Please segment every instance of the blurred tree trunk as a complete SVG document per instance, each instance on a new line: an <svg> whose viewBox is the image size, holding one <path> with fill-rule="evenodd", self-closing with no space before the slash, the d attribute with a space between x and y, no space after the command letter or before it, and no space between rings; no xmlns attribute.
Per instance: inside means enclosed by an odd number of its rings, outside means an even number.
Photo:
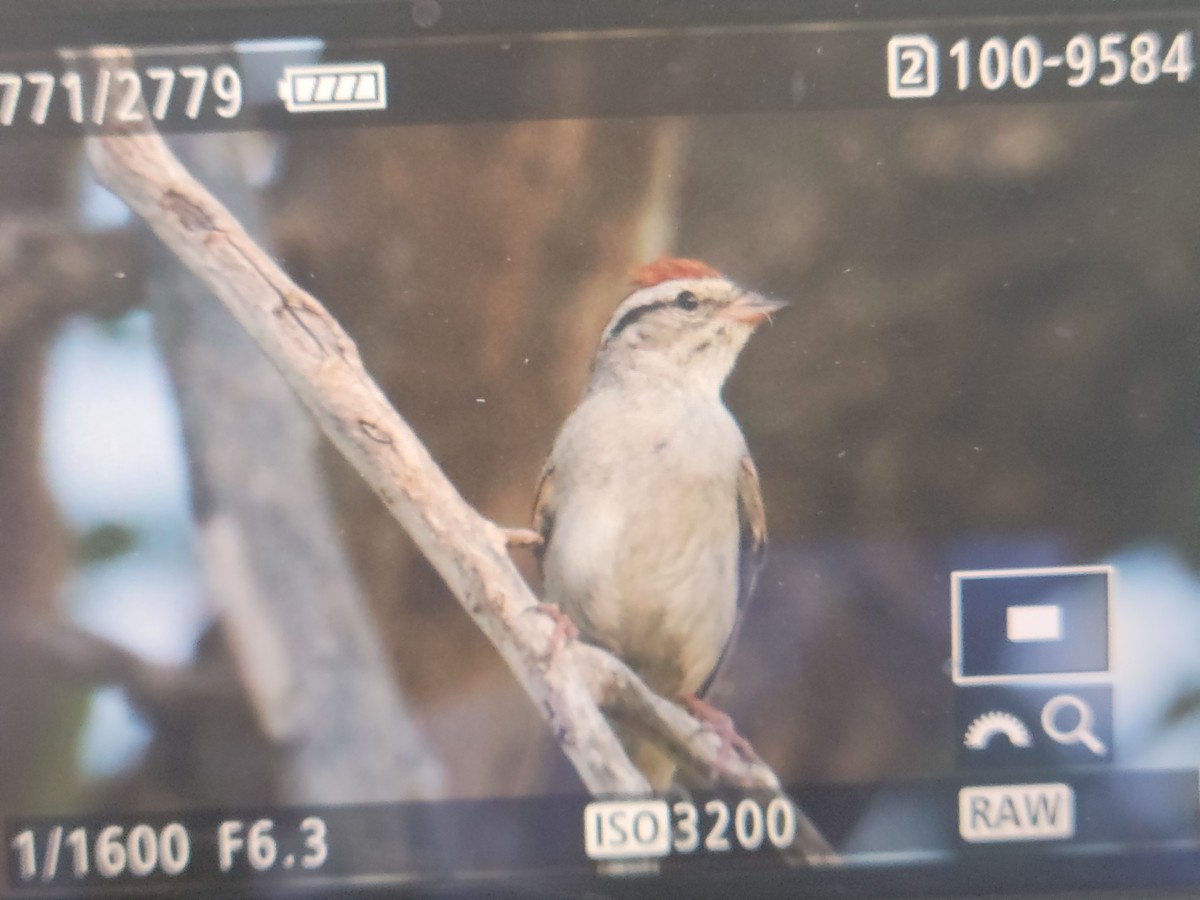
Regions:
<svg viewBox="0 0 1200 900"><path fill-rule="evenodd" d="M189 747L191 777L207 776L209 783L194 784L186 799L242 803L277 784L276 801L335 803L432 798L441 792L441 774L400 692L334 526L319 460L317 430L283 378L217 300L169 251L147 235L147 254L153 265L148 293L160 341L178 395L189 464L200 561L207 589L217 608L222 634L254 715L247 723L240 705L205 704L179 720L184 729L157 735L158 742L174 739ZM258 147L255 137L218 135L179 139L175 147L182 161L222 196L249 230L262 232L255 193L245 182L246 153ZM276 769L262 776L268 759Z"/></svg>
<svg viewBox="0 0 1200 900"><path fill-rule="evenodd" d="M47 752L61 765L68 762L59 746L46 732L54 717L52 703L59 693L53 685L30 678L23 654L9 646L21 620L53 616L58 587L65 571L70 546L47 491L41 468L41 400L45 349L50 331L42 317L32 316L18 326L13 323L0 334L0 496L0 636L0 708L6 710L0 740L0 814L44 799L38 795L53 781L42 778L36 760ZM0 291L0 304L8 304L12 298L10 285Z"/></svg>
<svg viewBox="0 0 1200 900"><path fill-rule="evenodd" d="M19 142L0 147L0 313L0 708L5 712L0 733L0 816L19 808L63 807L75 803L74 746L65 736L83 719L83 693L45 678L21 642L30 625L54 619L59 587L70 566L73 539L58 517L42 468L42 405L46 349L63 320L74 313L115 314L129 306L137 274L123 242L101 235L79 235L69 214L69 189L78 157L71 146L55 144L35 155Z"/></svg>

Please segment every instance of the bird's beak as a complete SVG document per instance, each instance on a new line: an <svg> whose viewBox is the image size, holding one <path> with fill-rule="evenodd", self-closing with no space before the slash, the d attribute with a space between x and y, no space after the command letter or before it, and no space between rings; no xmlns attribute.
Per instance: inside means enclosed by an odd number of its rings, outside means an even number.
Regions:
<svg viewBox="0 0 1200 900"><path fill-rule="evenodd" d="M755 327L767 320L775 313L790 305L785 301L769 299L753 293L744 293L726 309L725 314L737 322L748 324Z"/></svg>

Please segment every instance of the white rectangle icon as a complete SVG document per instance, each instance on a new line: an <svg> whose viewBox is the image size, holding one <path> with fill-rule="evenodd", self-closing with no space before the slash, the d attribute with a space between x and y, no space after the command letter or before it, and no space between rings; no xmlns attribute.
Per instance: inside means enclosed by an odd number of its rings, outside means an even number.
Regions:
<svg viewBox="0 0 1200 900"><path fill-rule="evenodd" d="M1090 669L1081 671L1014 674L969 674L964 671L964 586L976 580L1036 578L1045 576L1102 575L1106 577L1106 623L1113 622L1113 599L1117 577L1116 568L1109 564L1000 569L955 570L950 573L951 629L951 678L956 685L1023 683L1027 684L1060 682L1068 680L1075 682L1104 682L1111 679L1110 669L1113 656L1113 629L1107 628L1107 664L1102 670ZM1062 609L1059 604L1043 603L1006 605L1006 611L1014 607L1056 606ZM1065 622L1060 622L1058 640L1070 640L1065 630ZM1006 620L1004 637L1015 643L1021 643L1010 637ZM1021 633L1022 625L1018 625L1017 634Z"/></svg>
<svg viewBox="0 0 1200 900"><path fill-rule="evenodd" d="M366 110L382 110L387 108L386 73L383 62L322 64L285 67L278 85L278 95L288 111L293 113Z"/></svg>
<svg viewBox="0 0 1200 900"><path fill-rule="evenodd" d="M584 812L585 855L594 860L634 859L664 857L669 854L671 845L671 824L668 803L663 800L638 800L634 801L601 801L589 803Z"/></svg>
<svg viewBox="0 0 1200 900"><path fill-rule="evenodd" d="M1062 783L963 787L959 793L959 832L963 840L972 843L1063 840L1075 835L1075 797L1072 787Z"/></svg>
<svg viewBox="0 0 1200 900"><path fill-rule="evenodd" d="M1009 606L1006 611L1007 639L1012 642L1038 642L1061 641L1063 637L1062 616L1062 607L1055 604L1041 604L1037 605L1017 605Z"/></svg>

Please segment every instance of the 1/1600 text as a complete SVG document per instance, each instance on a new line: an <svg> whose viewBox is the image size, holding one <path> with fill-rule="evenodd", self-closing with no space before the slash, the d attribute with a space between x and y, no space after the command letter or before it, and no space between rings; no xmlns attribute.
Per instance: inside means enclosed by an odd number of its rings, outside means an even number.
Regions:
<svg viewBox="0 0 1200 900"><path fill-rule="evenodd" d="M98 827L53 825L21 830L9 841L15 881L50 883L63 878L79 881L97 877L106 881L123 878L142 879L156 875L174 877L183 876L196 866L195 843L216 847L216 870L223 874L247 867L257 873L278 869L318 870L326 863L329 854L327 824L320 816L307 816L295 829L285 828L269 818L249 820L228 819L217 824L214 833L199 835L177 821L159 825L140 823L127 828L116 824Z"/></svg>

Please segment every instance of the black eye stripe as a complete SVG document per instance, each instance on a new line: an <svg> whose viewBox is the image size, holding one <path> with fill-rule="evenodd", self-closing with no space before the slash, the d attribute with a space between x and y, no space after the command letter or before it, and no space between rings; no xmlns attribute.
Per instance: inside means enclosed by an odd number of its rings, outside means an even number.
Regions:
<svg viewBox="0 0 1200 900"><path fill-rule="evenodd" d="M608 336L608 340L614 339L625 329L650 312L672 305L673 301L657 301L630 309L616 322Z"/></svg>
<svg viewBox="0 0 1200 900"><path fill-rule="evenodd" d="M624 313L611 328L606 337L606 341L610 341L617 337L620 333L646 315L654 311L669 307L676 307L689 312L696 310L701 304L701 300L691 291L684 290L679 293L671 300L663 300L651 302L631 309Z"/></svg>

